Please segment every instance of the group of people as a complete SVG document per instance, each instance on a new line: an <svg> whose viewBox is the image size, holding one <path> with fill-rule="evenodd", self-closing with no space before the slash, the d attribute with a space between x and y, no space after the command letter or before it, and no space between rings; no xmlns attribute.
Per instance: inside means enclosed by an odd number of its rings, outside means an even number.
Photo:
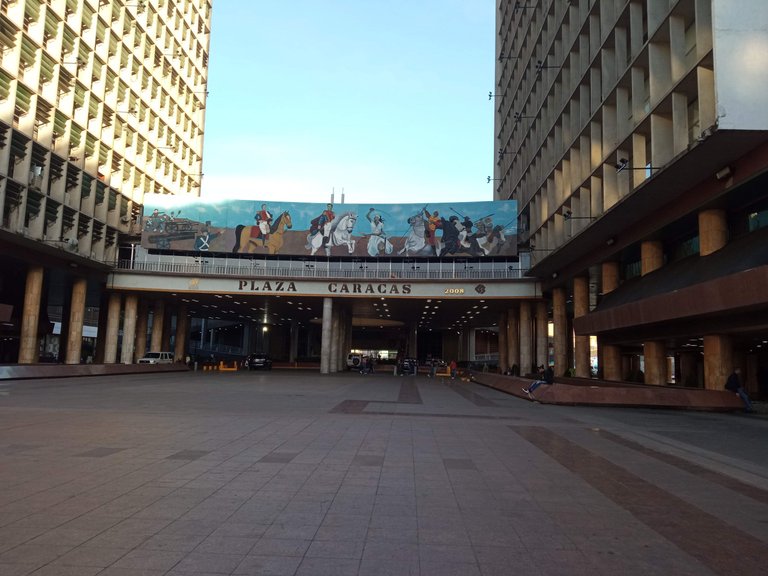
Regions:
<svg viewBox="0 0 768 576"><path fill-rule="evenodd" d="M425 219L425 241L431 248L435 255L454 254L464 251L477 256L487 256L506 241L502 226L498 225L485 227L485 220L490 221L490 217L481 220L481 224L474 223L470 217L465 215L451 215L447 220L439 214L436 210L431 213L424 207L423 212ZM438 239L437 234L438 229L442 231L442 236ZM475 226L479 227L477 231L473 232Z"/></svg>

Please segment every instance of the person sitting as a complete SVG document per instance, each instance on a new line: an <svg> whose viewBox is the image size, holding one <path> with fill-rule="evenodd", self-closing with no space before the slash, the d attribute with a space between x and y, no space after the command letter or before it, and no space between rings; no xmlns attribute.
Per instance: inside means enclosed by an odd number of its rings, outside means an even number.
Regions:
<svg viewBox="0 0 768 576"><path fill-rule="evenodd" d="M534 391L540 386L544 384L551 385L554 383L554 372L551 366L547 366L545 370L543 365L539 366L540 374L540 379L535 381L527 388L522 388L522 391L526 393L531 399Z"/></svg>
<svg viewBox="0 0 768 576"><path fill-rule="evenodd" d="M739 396L744 403L746 412L752 412L753 410L751 400L748 395L742 384L740 376L741 372L740 368L735 368L732 374L728 378L725 385L725 389L734 393Z"/></svg>

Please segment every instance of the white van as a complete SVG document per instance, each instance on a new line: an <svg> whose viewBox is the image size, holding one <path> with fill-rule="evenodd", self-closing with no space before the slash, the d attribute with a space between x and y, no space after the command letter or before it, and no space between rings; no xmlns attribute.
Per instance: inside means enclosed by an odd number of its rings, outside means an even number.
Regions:
<svg viewBox="0 0 768 576"><path fill-rule="evenodd" d="M171 352L147 352L144 357L138 360L138 363L143 364L160 364L173 363L174 359L174 354Z"/></svg>

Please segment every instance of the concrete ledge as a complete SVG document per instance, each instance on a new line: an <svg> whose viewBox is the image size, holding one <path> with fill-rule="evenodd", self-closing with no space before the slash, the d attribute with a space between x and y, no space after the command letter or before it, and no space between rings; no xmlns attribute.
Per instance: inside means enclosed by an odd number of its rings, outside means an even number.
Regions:
<svg viewBox="0 0 768 576"><path fill-rule="evenodd" d="M647 407L672 408L708 411L736 411L744 409L744 405L736 395L725 390L721 391L637 384L596 380L560 381L558 378L552 386L543 385L534 392L535 400L546 404ZM533 380L519 377L473 372L470 376L474 382L529 400L528 396L521 389L529 386Z"/></svg>
<svg viewBox="0 0 768 576"><path fill-rule="evenodd" d="M42 378L58 378L113 375L137 373L180 372L188 372L188 367L184 364L173 363L175 364L80 364L74 365L52 364L8 365L0 365L0 380L12 380Z"/></svg>

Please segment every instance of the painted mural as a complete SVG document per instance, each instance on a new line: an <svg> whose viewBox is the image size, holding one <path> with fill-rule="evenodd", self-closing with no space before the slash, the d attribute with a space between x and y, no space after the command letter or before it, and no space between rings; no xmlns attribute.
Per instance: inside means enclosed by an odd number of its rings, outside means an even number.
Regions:
<svg viewBox="0 0 768 576"><path fill-rule="evenodd" d="M517 206L515 201L494 201L463 203L403 204L330 204L241 200L213 202L168 195L145 195L142 227L142 246L149 249L245 254L259 254L301 256L405 257L411 258L449 257L480 257L513 256L517 254Z"/></svg>

